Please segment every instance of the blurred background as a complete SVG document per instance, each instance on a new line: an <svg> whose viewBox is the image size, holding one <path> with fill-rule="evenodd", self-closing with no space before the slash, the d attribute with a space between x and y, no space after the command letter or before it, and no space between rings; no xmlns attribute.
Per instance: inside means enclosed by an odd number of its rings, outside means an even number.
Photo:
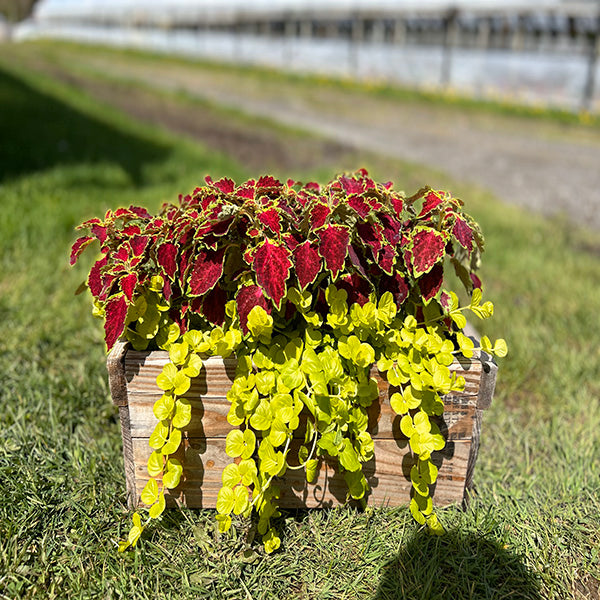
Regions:
<svg viewBox="0 0 600 600"><path fill-rule="evenodd" d="M13 21L27 19L12 31L16 39L47 37L93 42L243 63L267 65L297 71L350 77L370 81L389 81L426 89L444 89L486 98L506 97L518 101L575 109L598 110L600 103L596 82L600 68L597 61L600 20L600 3L596 0L539 0L535 2L478 0L256 0L252 2L237 0L41 0L2 0L4 14Z"/></svg>

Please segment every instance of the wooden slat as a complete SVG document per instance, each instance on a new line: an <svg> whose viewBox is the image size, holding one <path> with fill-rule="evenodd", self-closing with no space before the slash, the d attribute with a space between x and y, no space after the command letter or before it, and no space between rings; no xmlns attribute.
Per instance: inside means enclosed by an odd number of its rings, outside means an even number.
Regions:
<svg viewBox="0 0 600 600"><path fill-rule="evenodd" d="M221 471L232 460L224 453L225 438L231 427L225 418L230 407L226 396L235 374L235 359L210 358L206 360L200 376L194 380L186 398L192 402L192 421L184 432L184 443L177 456L185 461L184 483L169 494L171 504L183 503L190 507L214 507L221 484ZM478 441L481 414L478 410L479 390L482 373L481 362L476 359L463 364L455 363L451 368L466 379L465 391L444 397L445 411L438 424L449 441L445 450L436 454L440 472L434 495L434 502L439 505L463 501L467 472L471 473L478 445L470 443L474 435ZM363 467L372 490L368 500L371 505L399 505L408 502L411 486L407 476L410 469L407 441L399 430L400 419L389 406L390 389L387 382L375 368L372 373L378 384L380 399L369 408L369 429L375 442L375 459ZM128 473L135 473L134 481L128 483L128 495L138 498L148 478L146 464L150 451L148 439L157 423L151 408L161 394L156 385L156 378L168 360L167 352L138 352L128 351L121 365L128 389L118 397L128 400L129 429L122 434L131 446ZM281 507L323 507L345 501L347 488L333 461L321 463L318 481L313 485L305 485L303 471L288 471L281 485Z"/></svg>
<svg viewBox="0 0 600 600"><path fill-rule="evenodd" d="M184 504L191 508L215 508L217 495L221 487L221 473L224 467L233 460L225 454L225 441L221 439L202 439L186 439L177 456L185 461L184 479L178 488L170 491L168 495L171 503ZM402 447L393 440L375 440L375 458L363 466L363 471L372 489L367 499L369 505L404 506L410 499L411 485L409 475L412 464L407 447ZM276 480L281 490L280 506L284 508L322 508L346 502L347 486L334 461L322 461L317 481L313 484L306 484L304 470L288 470L284 478ZM440 469L433 497L435 505L443 506L464 500L465 477L471 444L467 439L449 443L444 452L436 453L434 460ZM149 451L145 440L133 439L133 450L135 461L136 485L138 497L148 479L146 464Z"/></svg>
<svg viewBox="0 0 600 600"><path fill-rule="evenodd" d="M192 406L192 420L183 435L191 438L204 437L216 438L225 437L232 428L226 418L230 405L226 397L235 369L235 361L212 358L206 360L200 376L194 379L190 390L186 395ZM157 424L152 410L154 402L163 394L156 386L156 377L168 360L167 352L144 353L140 352L128 352L125 362L125 373L129 382L127 391L132 437L149 437ZM465 370L456 362L452 369L465 378L465 391L445 397L446 410L442 420L438 420L438 424L450 440L470 438L478 397L478 385L481 374L481 364L475 361L469 370ZM389 384L374 368L371 375L377 380L379 389L379 403L374 402L369 409L369 430L375 438L397 438L399 434L399 419L389 405ZM301 430L297 435L303 435Z"/></svg>

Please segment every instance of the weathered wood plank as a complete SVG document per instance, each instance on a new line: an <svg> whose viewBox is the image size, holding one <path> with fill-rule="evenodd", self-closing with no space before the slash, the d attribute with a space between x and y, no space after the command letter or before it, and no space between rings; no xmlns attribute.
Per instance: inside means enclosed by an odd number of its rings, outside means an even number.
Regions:
<svg viewBox="0 0 600 600"><path fill-rule="evenodd" d="M225 454L225 441L221 439L186 439L177 457L185 461L185 470L182 483L168 494L171 503L184 504L191 508L215 508L217 495L221 486L221 473L224 467L233 460ZM372 489L367 499L369 505L404 506L410 499L411 484L409 478L412 460L406 446L399 445L393 440L375 440L375 458L363 466L363 471ZM321 462L317 481L313 484L306 484L304 470L288 471L283 479L277 481L281 491L280 506L287 508L322 508L346 502L347 486L334 461L328 459ZM467 439L449 443L443 452L436 453L434 459L440 470L433 496L435 505L443 506L464 500L465 477L471 444ZM148 479L146 465L149 449L145 440L133 439L133 450L135 461L136 485L138 497Z"/></svg>
<svg viewBox="0 0 600 600"><path fill-rule="evenodd" d="M235 373L235 359L210 358L206 360L200 377L196 378L186 396L192 402L192 421L184 432L184 443L177 456L185 461L184 483L168 495L171 503L183 503L191 507L214 507L221 484L221 471L231 460L224 452L225 438L231 427L225 418L230 407L226 397ZM161 394L156 385L156 378L168 360L167 352L127 352L123 360L122 349L119 359L112 357L111 385L121 405L124 447L129 498L137 500L148 478L146 464L150 451L148 439L157 423L151 408ZM444 397L446 410L438 424L449 441L445 450L436 454L440 472L434 495L434 502L439 505L462 501L477 451L482 399L480 391L482 363L476 358L472 361L456 362L451 368L466 379L465 391ZM379 399L369 410L369 429L375 442L375 459L364 466L364 472L373 489L368 500L370 504L394 506L408 502L411 487L408 475L411 464L406 441L399 429L399 418L389 406L390 386L375 368L372 373L378 383ZM281 483L281 506L286 507L325 507L345 501L347 488L342 475L336 470L335 461L323 461L316 484L306 486L303 471L289 471Z"/></svg>
<svg viewBox="0 0 600 600"><path fill-rule="evenodd" d="M231 428L226 418L230 405L225 396L231 385L232 374L235 370L235 361L212 358L206 360L200 376L194 380L186 398L192 403L192 420L183 435L191 438L204 437L217 438L226 436ZM132 437L149 437L157 423L152 410L154 402L159 399L162 393L156 386L156 377L168 360L167 352L154 353L128 352L125 362L125 371L128 382L128 395ZM481 365L478 361L472 363L467 371L456 362L451 368L465 378L465 391L445 397L446 410L443 419L438 420L438 424L448 439L465 439L470 437L478 399L478 387L481 376ZM371 375L377 380L379 391L379 403L374 402L369 409L369 430L374 437L385 438L396 438L399 434L399 419L389 405L389 384L374 367ZM300 430L298 435L304 435Z"/></svg>

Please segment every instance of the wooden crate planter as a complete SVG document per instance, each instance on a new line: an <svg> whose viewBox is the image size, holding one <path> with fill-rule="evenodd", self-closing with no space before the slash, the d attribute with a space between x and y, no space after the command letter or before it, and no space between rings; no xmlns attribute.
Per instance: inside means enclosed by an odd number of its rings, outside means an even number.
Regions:
<svg viewBox="0 0 600 600"><path fill-rule="evenodd" d="M184 441L176 457L184 459L184 475L182 483L167 495L169 505L180 504L193 508L214 508L221 483L221 471L232 459L225 454L225 438L231 427L226 418L229 407L226 395L233 379L236 363L235 359L210 358L186 395L192 403L192 420L184 432ZM438 423L447 440L446 448L433 457L439 468L439 475L433 494L434 503L441 506L464 501L471 485L474 466L478 451L483 411L490 406L494 390L497 367L490 359L477 357L470 361L456 362L450 368L465 377L465 391L444 397L445 413ZM168 360L167 351L136 352L123 343L118 343L108 356L109 383L113 401L119 408L122 432L128 503L130 508L137 507L142 489L148 479L146 464L151 451L148 441L156 423L152 406L162 393L156 386L156 378ZM372 374L378 381L380 399L370 407L369 428L375 447L375 458L363 466L363 471L371 487L368 504L398 506L408 503L411 486L409 472L412 465L406 438L399 431L399 418L389 406L388 384L374 367ZM323 460L316 484L306 484L304 470L290 471L277 482L281 490L280 506L287 508L326 507L345 502L347 487L334 462Z"/></svg>

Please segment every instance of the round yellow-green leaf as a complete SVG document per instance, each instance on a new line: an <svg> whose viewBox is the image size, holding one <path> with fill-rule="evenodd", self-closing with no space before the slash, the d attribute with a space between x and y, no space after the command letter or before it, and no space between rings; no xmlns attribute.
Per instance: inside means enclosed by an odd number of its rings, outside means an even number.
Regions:
<svg viewBox="0 0 600 600"><path fill-rule="evenodd" d="M153 409L154 416L159 420L166 420L171 418L175 402L174 397L170 394L163 394L160 399L155 402Z"/></svg>
<svg viewBox="0 0 600 600"><path fill-rule="evenodd" d="M155 477L162 473L163 469L164 461L162 453L158 451L153 451L150 456L147 463L147 468L148 472L151 477Z"/></svg>
<svg viewBox="0 0 600 600"><path fill-rule="evenodd" d="M161 492L156 503L149 509L149 516L152 518L157 518L164 512L166 505L164 494L164 492Z"/></svg>
<svg viewBox="0 0 600 600"><path fill-rule="evenodd" d="M159 491L157 482L154 478L150 478L144 487L141 494L141 501L147 505L151 505L155 503L158 498Z"/></svg>
<svg viewBox="0 0 600 600"><path fill-rule="evenodd" d="M222 476L222 482L224 486L232 488L239 484L242 478L238 465L234 463L230 463L223 469Z"/></svg>
<svg viewBox="0 0 600 600"><path fill-rule="evenodd" d="M163 455L167 455L174 454L178 450L181 443L182 435L181 430L177 429L172 429L168 441L164 445L161 450Z"/></svg>
<svg viewBox="0 0 600 600"><path fill-rule="evenodd" d="M182 470L177 468L173 468L166 471L163 476L163 486L169 489L172 489L178 486L181 480Z"/></svg>
<svg viewBox="0 0 600 600"><path fill-rule="evenodd" d="M234 490L234 505L233 510L234 514L238 515L242 513L247 507L249 503L248 489L244 486L239 485Z"/></svg>
<svg viewBox="0 0 600 600"><path fill-rule="evenodd" d="M169 357L171 362L176 365L182 365L186 360L188 356L189 350L189 345L185 341L180 343L172 344L169 349Z"/></svg>
<svg viewBox="0 0 600 600"><path fill-rule="evenodd" d="M232 511L234 507L235 503L235 497L233 489L228 487L224 487L220 489L218 494L216 506L218 512L222 515L229 515Z"/></svg>
<svg viewBox="0 0 600 600"><path fill-rule="evenodd" d="M181 428L186 427L190 423L191 419L192 411L192 407L190 401L186 399L182 398L177 401L175 408L175 413L172 420L172 424L174 427Z"/></svg>
<svg viewBox="0 0 600 600"><path fill-rule="evenodd" d="M161 421L157 423L149 439L149 443L150 447L156 450L161 449L166 442L169 435L169 429L167 421Z"/></svg>

